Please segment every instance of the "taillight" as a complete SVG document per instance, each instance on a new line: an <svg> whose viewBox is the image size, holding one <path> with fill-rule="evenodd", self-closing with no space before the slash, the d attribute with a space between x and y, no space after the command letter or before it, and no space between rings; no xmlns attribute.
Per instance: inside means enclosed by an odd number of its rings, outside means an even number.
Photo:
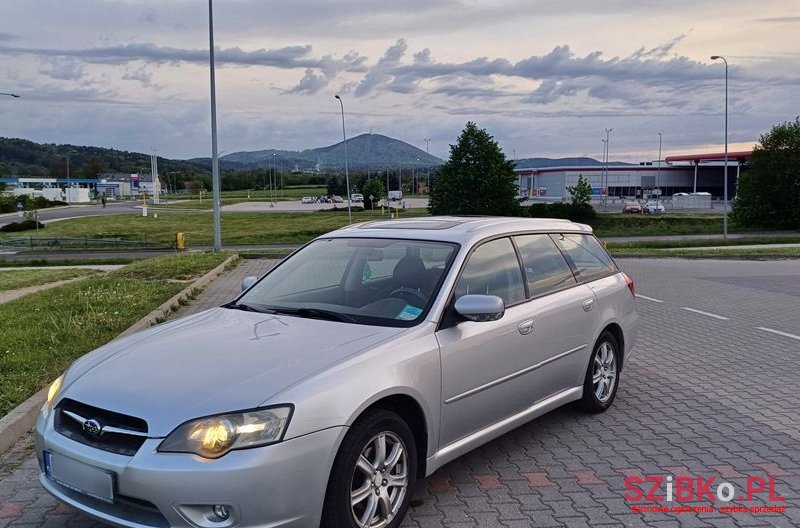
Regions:
<svg viewBox="0 0 800 528"><path fill-rule="evenodd" d="M624 278L625 278L626 284L631 293L631 294L635 296L635 287L633 279L625 273L622 273Z"/></svg>

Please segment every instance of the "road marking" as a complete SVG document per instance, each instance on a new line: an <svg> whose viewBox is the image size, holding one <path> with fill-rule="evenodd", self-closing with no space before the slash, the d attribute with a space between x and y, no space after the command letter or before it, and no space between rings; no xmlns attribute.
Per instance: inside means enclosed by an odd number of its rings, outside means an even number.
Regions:
<svg viewBox="0 0 800 528"><path fill-rule="evenodd" d="M729 318L715 314L695 309L687 307L682 307L682 309L688 311L721 320L729 320Z"/></svg>
<svg viewBox="0 0 800 528"><path fill-rule="evenodd" d="M639 294L638 293L634 295L636 296L636 297L657 303L661 303L665 302L665 301L658 299Z"/></svg>
<svg viewBox="0 0 800 528"><path fill-rule="evenodd" d="M796 340L800 340L800 336L788 333L773 329L765 327L756 327L757 329L771 333L794 339Z"/></svg>

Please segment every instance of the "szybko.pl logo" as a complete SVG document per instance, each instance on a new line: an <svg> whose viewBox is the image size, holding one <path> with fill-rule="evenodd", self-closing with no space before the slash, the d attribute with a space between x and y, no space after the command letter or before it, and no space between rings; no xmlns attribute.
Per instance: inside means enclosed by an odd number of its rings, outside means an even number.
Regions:
<svg viewBox="0 0 800 528"><path fill-rule="evenodd" d="M628 491L624 494L624 498L631 502L642 502L657 503L657 506L635 506L631 509L636 512L649 511L680 512L684 511L701 512L716 511L715 503L723 503L719 508L719 512L728 513L747 512L751 513L770 512L785 512L785 498L776 493L774 477L747 476L743 493L738 492L735 484L725 481L717 482L714 476L708 478L688 476L667 476L629 477L625 479L625 486ZM713 505L696 507L669 506L663 503L699 502L709 501ZM759 500L763 501L765 497L769 503L779 503L762 506L751 506L738 504Z"/></svg>

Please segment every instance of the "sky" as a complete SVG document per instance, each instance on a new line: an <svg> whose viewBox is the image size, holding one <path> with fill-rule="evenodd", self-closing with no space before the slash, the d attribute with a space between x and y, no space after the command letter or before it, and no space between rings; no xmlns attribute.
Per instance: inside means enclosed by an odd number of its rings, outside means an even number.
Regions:
<svg viewBox="0 0 800 528"><path fill-rule="evenodd" d="M558 2L533 0L214 0L214 17L219 143L221 153L271 148L297 150L334 144L343 138L340 106L334 95L342 96L348 138L371 131L400 139L425 150L444 159L468 120L491 133L509 158L587 156L602 159L607 127L611 160L635 162L658 159L660 131L663 156L724 150L725 64L709 58L719 54L728 60L730 150L750 149L773 125L794 119L800 110L800 17L795 0L562 0ZM20 99L0 96L0 137L19 137L39 142L102 146L178 158L211 156L207 2L193 0L38 0L31 2L0 2L0 91L20 94Z"/></svg>

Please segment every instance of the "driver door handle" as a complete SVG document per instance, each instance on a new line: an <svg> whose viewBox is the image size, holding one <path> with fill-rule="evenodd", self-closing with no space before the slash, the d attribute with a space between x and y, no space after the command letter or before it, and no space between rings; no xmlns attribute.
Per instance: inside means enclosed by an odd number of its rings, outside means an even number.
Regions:
<svg viewBox="0 0 800 528"><path fill-rule="evenodd" d="M518 328L521 335L527 335L531 333L533 329L534 325L534 320L527 320L519 323Z"/></svg>

